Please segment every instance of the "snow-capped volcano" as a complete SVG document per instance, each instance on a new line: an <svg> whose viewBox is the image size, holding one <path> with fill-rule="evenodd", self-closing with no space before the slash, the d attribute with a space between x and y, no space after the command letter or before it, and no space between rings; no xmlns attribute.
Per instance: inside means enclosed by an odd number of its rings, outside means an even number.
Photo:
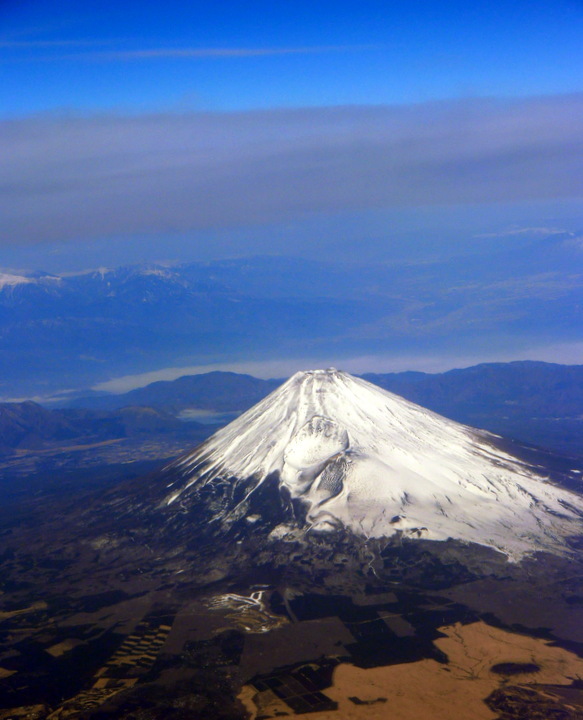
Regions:
<svg viewBox="0 0 583 720"><path fill-rule="evenodd" d="M515 559L538 549L560 554L566 550L565 538L583 532L583 498L549 483L523 462L497 448L494 436L447 419L358 378L332 368L297 373L273 393L217 433L194 452L184 456L167 468L173 479L163 506L183 505L190 496L215 483L228 483L238 487L229 506L221 509L218 515L237 512L267 479L277 477L283 495L302 502L306 511L306 526L323 532L342 525L365 537L401 536L434 540L453 539L490 546ZM283 537L291 528L283 524L272 530L273 537Z"/></svg>

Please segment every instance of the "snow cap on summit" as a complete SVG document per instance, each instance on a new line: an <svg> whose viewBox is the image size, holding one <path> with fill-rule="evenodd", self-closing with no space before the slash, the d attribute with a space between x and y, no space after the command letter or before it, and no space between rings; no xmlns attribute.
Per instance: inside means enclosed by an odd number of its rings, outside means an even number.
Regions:
<svg viewBox="0 0 583 720"><path fill-rule="evenodd" d="M250 494L275 472L286 494L305 503L307 524L314 530L329 531L343 525L367 537L388 537L398 532L407 537L446 540L450 538L494 547L514 559L539 549L560 554L567 551L566 536L582 532L583 500L576 495L548 483L518 459L497 448L490 434L456 423L345 372L330 368L299 372L255 406L210 438L206 443L170 466L179 474L166 505L218 479L248 483Z"/></svg>

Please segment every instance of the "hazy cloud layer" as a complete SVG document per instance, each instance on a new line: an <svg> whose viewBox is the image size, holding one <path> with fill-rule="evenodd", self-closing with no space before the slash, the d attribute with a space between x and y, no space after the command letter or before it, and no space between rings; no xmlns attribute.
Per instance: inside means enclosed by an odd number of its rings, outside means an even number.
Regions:
<svg viewBox="0 0 583 720"><path fill-rule="evenodd" d="M397 107L339 107L223 114L201 113L138 116L62 117L52 116L3 121L0 125L0 210L3 244L91 238L149 232L159 233L232 227L306 217L315 213L448 203L506 202L583 196L583 94L567 96L507 101L472 100Z"/></svg>

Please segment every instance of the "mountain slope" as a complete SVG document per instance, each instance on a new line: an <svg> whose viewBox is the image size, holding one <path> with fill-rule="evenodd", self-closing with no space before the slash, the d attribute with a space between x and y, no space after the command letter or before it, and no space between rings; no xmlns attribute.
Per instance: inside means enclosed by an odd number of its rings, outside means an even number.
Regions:
<svg viewBox="0 0 583 720"><path fill-rule="evenodd" d="M297 525L324 532L343 526L364 537L421 537L431 540L455 539L496 548L515 560L532 551L566 552L566 538L581 531L582 498L548 483L524 463L497 448L493 437L446 419L346 373L331 369L298 373L277 390L195 450L167 467L164 472L167 494L160 507L183 512L206 496L222 494L223 502L212 501L212 514L205 520L229 525L246 517L251 524L259 518L249 512L251 496L276 478L281 496L293 507ZM280 524L271 531L274 538L294 532L294 525Z"/></svg>
<svg viewBox="0 0 583 720"><path fill-rule="evenodd" d="M438 374L412 373L368 374L362 376L368 381L455 420L528 443L550 448L556 452L583 456L583 365L562 365L551 363L527 361L517 361L508 363L488 363Z"/></svg>
<svg viewBox="0 0 583 720"><path fill-rule="evenodd" d="M20 403L0 403L0 453L20 447L36 447L47 441L58 440L69 440L81 436L84 432L61 413L48 410L33 402L27 401Z"/></svg>
<svg viewBox="0 0 583 720"><path fill-rule="evenodd" d="M78 409L50 410L30 401L19 403L0 403L0 454L9 453L17 449L37 449L49 444L67 443L71 441L98 442L114 438L132 437L138 435L160 435L183 430L187 428L194 431L200 427L197 423L191 423L187 426L176 418L158 409L149 407L126 407L112 412Z"/></svg>

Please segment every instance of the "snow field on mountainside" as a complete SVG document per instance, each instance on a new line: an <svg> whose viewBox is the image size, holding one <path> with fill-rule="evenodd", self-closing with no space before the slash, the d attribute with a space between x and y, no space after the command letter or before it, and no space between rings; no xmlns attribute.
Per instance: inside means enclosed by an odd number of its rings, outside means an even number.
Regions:
<svg viewBox="0 0 583 720"><path fill-rule="evenodd" d="M176 461L172 467L180 473L180 480L173 483L168 506L199 484L218 478L256 478L260 483L274 471L293 498L300 498L308 505L307 520L314 530L326 531L342 524L367 537L393 536L398 531L405 536L439 540L456 539L493 547L516 559L537 549L558 553L566 551L565 537L582 532L583 499L551 484L520 461L495 447L489 434L451 421L367 382L334 369L299 372L277 390L209 439L200 449Z"/></svg>

